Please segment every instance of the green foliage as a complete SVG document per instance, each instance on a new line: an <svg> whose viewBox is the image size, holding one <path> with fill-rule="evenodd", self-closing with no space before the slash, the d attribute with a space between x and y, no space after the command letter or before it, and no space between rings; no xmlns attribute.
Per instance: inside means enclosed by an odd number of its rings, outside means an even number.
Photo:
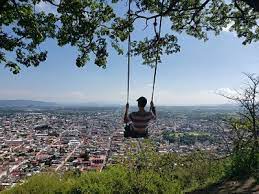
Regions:
<svg viewBox="0 0 259 194"><path fill-rule="evenodd" d="M190 132L186 132L182 133L171 131L164 131L163 134L163 139L167 140L170 143L178 143L186 145L192 145L196 143L196 142L205 143L203 142L208 141L212 142L213 140L213 139L209 134L205 133L198 132L196 133Z"/></svg>
<svg viewBox="0 0 259 194"><path fill-rule="evenodd" d="M44 174L44 173L35 176L26 181L24 184L17 186L9 190L4 191L3 193L13 193L18 194L33 193L37 194L54 193L181 193L179 186L173 182L165 182L163 178L159 174L152 171L138 173L138 174L126 169L127 168L119 166L115 166L108 169L101 173L95 172L91 172L83 173L80 177L72 176L64 178L55 174Z"/></svg>
<svg viewBox="0 0 259 194"><path fill-rule="evenodd" d="M156 59L160 63L161 63L161 55L164 53L168 55L171 54L176 53L180 51L180 47L177 43L177 36L173 35L166 34L166 35L158 40L156 35L151 39L146 38L142 41L135 41L132 43L133 49L132 51L134 54L136 56L140 54L142 55L143 61L144 64L155 65ZM158 56L158 60L155 58ZM157 51L158 53L158 55L157 56Z"/></svg>
<svg viewBox="0 0 259 194"><path fill-rule="evenodd" d="M0 5L0 63L11 70L15 74L19 73L22 66L37 66L47 58L47 51L40 50L40 45L48 39L55 39L59 46L70 45L77 48L78 52L76 63L77 67L83 67L90 59L94 59L95 64L101 67L105 68L109 54L108 49L112 48L119 54L123 54L123 44L127 39L130 32L134 32L136 26L134 22L138 21L147 23L145 29L149 28L154 29L153 36L149 29L142 40L133 41L132 46L132 55L142 55L144 64L154 65L158 53L158 62L161 62L161 54L170 54L181 51L177 40L180 33L184 32L189 35L205 41L208 40L208 32L211 31L217 35L226 27L230 27L230 30L236 32L238 37L243 38L243 43L246 44L259 40L258 9L252 9L253 4L244 0L231 1L221 0L181 0L177 1L167 0L160 1L154 0L133 0L129 20L128 15L126 1L110 0L111 1L95 0L64 0L60 1L48 0L25 0L21 1L15 0L1 0ZM163 32L163 23L161 37L158 36L159 20L162 15L166 24L170 26L172 31L167 32ZM44 5L48 7L48 11L39 9L40 5ZM254 4L256 8L259 4ZM124 14L120 13L124 10Z"/></svg>
<svg viewBox="0 0 259 194"><path fill-rule="evenodd" d="M241 177L241 178L245 176L250 176L254 174L258 174L259 166L259 155L258 153L254 153L254 150L252 150L251 146L245 146L241 149L234 151L231 157L231 165L229 170L230 172L230 176L237 177Z"/></svg>
<svg viewBox="0 0 259 194"><path fill-rule="evenodd" d="M210 184L220 181L223 177L227 176L226 169L229 167L230 163L228 159L222 160L215 160L213 156L207 153L203 153L199 152L191 154L185 156L181 156L177 154L169 154L159 155L158 153L154 153L150 154L146 149L142 154L142 157L138 158L137 162L135 162L135 166L137 166L137 170L143 171L147 171L152 170L163 176L166 182L173 182L177 183L180 187L182 191L189 191L205 187Z"/></svg>
<svg viewBox="0 0 259 194"><path fill-rule="evenodd" d="M24 184L16 187L12 190L2 192L5 193L18 193L22 194L29 193L54 193L59 191L62 189L62 185L59 178L57 174L45 173L41 173L43 174L36 175L31 179Z"/></svg>

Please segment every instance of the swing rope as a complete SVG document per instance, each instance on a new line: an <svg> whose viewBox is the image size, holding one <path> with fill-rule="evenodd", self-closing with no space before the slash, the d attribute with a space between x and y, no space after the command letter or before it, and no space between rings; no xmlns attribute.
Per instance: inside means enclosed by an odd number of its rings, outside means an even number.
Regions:
<svg viewBox="0 0 259 194"><path fill-rule="evenodd" d="M128 39L128 52L127 54L128 58L128 62L127 67L128 65L127 74L127 105L129 102L130 86L130 72L131 56L131 38L130 25L128 29L129 34ZM131 21L130 13L131 11L131 0L129 0L128 11L128 18L130 24Z"/></svg>
<svg viewBox="0 0 259 194"><path fill-rule="evenodd" d="M131 32L130 25L128 29L129 34L128 39L128 51L127 55L128 59L127 68L127 104L129 103L130 87L130 73L131 55ZM157 68L159 60L159 46L157 47L155 63L155 68L153 77L152 92L151 98L151 102L153 102L154 96L155 86L156 82ZM162 16L163 8L164 0L163 0L161 4L161 13L159 25L159 29L157 33L156 34L158 44L159 44L161 36L162 23L163 15ZM131 1L133 0L129 0L128 7L128 18L129 24L131 21Z"/></svg>
<svg viewBox="0 0 259 194"><path fill-rule="evenodd" d="M159 60L159 46L157 48L156 54L155 67L153 79L152 91L151 102L153 102L154 96L155 86L156 82L157 68ZM157 37L157 41L159 45L161 34L162 24L163 15L162 17L163 8L163 5L164 1L162 1L161 8L161 13L159 25L159 30L157 34L156 33Z"/></svg>

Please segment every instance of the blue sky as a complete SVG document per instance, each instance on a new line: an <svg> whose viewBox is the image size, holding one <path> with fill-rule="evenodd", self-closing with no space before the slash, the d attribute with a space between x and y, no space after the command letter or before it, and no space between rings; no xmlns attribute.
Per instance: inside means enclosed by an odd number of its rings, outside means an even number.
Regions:
<svg viewBox="0 0 259 194"><path fill-rule="evenodd" d="M255 43L245 46L242 45L242 40L237 38L234 33L226 31L219 36L210 36L210 41L204 42L183 34L178 36L181 47L181 52L173 55L162 57L163 63L159 65L158 70L155 97L155 103L159 105L194 105L219 104L227 102L224 98L214 93L217 91L223 91L230 92L235 88L239 88L245 78L242 72L246 72L259 74L259 43ZM109 62L106 69L99 68L91 61L83 68L77 68L75 64L76 55L77 55L76 49L68 46L61 48L56 46L55 40L48 40L45 44L41 46L42 50L46 48L49 52L48 59L37 68L23 68L22 72L18 75L13 75L6 69L1 66L0 73L0 99L25 99L38 100L67 103L87 103L87 102L124 104L126 100L126 78L127 60L125 56L118 56L114 52L110 52ZM135 99L139 96L145 96L149 99L151 95L151 87L153 72L154 70L147 66L142 65L140 57L134 57L132 62L131 83L130 103L135 105ZM138 39L145 36L140 28L133 35L133 39ZM164 33L168 30L164 28Z"/></svg>

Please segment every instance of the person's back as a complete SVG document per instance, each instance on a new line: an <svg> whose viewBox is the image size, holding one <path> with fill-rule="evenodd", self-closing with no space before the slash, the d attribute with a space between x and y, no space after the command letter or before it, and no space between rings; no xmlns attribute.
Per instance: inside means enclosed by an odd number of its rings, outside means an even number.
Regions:
<svg viewBox="0 0 259 194"><path fill-rule="evenodd" d="M143 112L137 111L139 112L133 112L129 114L129 119L132 123L132 127L134 131L140 133L144 133L145 131L148 127L151 120L155 118L155 116L150 112Z"/></svg>
<svg viewBox="0 0 259 194"><path fill-rule="evenodd" d="M147 129L151 120L156 118L155 117L156 113L155 108L152 101L151 100L150 107L150 112L145 111L145 107L147 103L147 101L145 97L141 97L137 100L138 102L138 106L139 110L137 112L133 112L128 115L129 104L126 105L126 109L124 117L124 122L127 124L125 128L125 137L134 136L144 135L145 137L147 134Z"/></svg>

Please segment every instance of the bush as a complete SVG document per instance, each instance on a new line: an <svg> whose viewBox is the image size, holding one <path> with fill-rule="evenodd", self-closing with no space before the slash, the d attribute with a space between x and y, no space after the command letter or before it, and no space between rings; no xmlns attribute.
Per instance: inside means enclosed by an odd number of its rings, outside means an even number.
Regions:
<svg viewBox="0 0 259 194"><path fill-rule="evenodd" d="M59 175L52 173L43 173L36 175L29 179L23 184L14 187L10 189L3 192L3 194L37 194L56 193L54 194L63 193L73 193L77 194L84 193L177 193L181 193L181 189L177 183L165 181L163 177L159 174L153 171L149 171L137 173L120 166L116 165L108 169L103 172L87 172L82 174L78 177L74 176L63 178Z"/></svg>
<svg viewBox="0 0 259 194"><path fill-rule="evenodd" d="M231 157L231 167L230 172L232 177L239 177L241 178L245 176L250 176L254 174L256 175L259 171L259 154L252 151L250 146L247 146L234 152Z"/></svg>

